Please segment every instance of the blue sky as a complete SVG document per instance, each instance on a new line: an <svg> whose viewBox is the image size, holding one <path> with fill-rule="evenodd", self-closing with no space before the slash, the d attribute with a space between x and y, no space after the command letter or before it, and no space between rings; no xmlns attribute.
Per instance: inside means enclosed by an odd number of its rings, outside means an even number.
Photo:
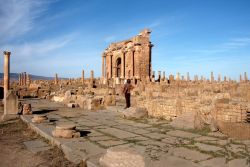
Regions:
<svg viewBox="0 0 250 167"><path fill-rule="evenodd" d="M238 79L239 75L246 71L250 75L250 0L244 0L148 0L65 0L0 0L0 48L1 52L6 49L12 51L11 60L11 72L27 72L33 74L47 76L53 76L57 72L59 76L66 77L80 77L82 68L86 73L87 78L91 70L95 70L95 76L101 76L101 56L103 51L111 42L115 42L129 38L137 34L144 28L152 29L151 40L154 45L152 52L152 64L155 71L166 71L166 75L179 73L186 75L187 71L192 76L196 74L208 77L212 70L217 77L218 73L229 76L234 79ZM3 57L0 64L3 68Z"/></svg>

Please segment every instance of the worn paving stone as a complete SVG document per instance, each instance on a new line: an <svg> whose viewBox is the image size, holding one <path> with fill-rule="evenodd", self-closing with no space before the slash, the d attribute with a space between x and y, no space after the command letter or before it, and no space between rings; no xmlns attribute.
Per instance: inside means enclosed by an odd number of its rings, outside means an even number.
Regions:
<svg viewBox="0 0 250 167"><path fill-rule="evenodd" d="M165 134L157 133L146 133L148 134L144 134L142 135L150 138L159 140L160 139L166 138L166 135Z"/></svg>
<svg viewBox="0 0 250 167"><path fill-rule="evenodd" d="M87 135L90 137L99 136L103 136L104 134L92 129L89 131L92 132Z"/></svg>
<svg viewBox="0 0 250 167"><path fill-rule="evenodd" d="M88 137L89 140L94 141L102 141L115 139L109 136L95 136L93 137Z"/></svg>
<svg viewBox="0 0 250 167"><path fill-rule="evenodd" d="M207 151L213 151L213 152L225 150L223 148L211 145L200 143L195 143L194 145L198 147L200 150Z"/></svg>
<svg viewBox="0 0 250 167"><path fill-rule="evenodd" d="M208 133L208 136L210 136L222 138L227 138L227 135L223 134L222 133L218 131L219 132L212 132Z"/></svg>
<svg viewBox="0 0 250 167"><path fill-rule="evenodd" d="M50 149L53 148L46 143L41 140L31 140L33 141L29 141L23 142L23 143L28 150L35 154L41 151L45 151Z"/></svg>
<svg viewBox="0 0 250 167"><path fill-rule="evenodd" d="M249 167L250 165L248 161L247 163L247 159L235 159L228 162L228 167Z"/></svg>
<svg viewBox="0 0 250 167"><path fill-rule="evenodd" d="M176 145L174 144L179 144L180 142L178 138L176 137L170 136L166 136L165 138L161 140L163 142L169 144Z"/></svg>
<svg viewBox="0 0 250 167"><path fill-rule="evenodd" d="M202 137L198 137L193 140L201 142L208 141L216 141L219 139L217 138L206 136L200 136Z"/></svg>
<svg viewBox="0 0 250 167"><path fill-rule="evenodd" d="M123 130L121 130L114 128L107 128L105 129L99 129L99 131L103 132L116 137L122 139L134 137L139 136L133 133L128 132Z"/></svg>
<svg viewBox="0 0 250 167"><path fill-rule="evenodd" d="M206 160L199 163L201 166L206 167L228 167L228 164L226 164L226 159L224 158L215 158L207 160Z"/></svg>
<svg viewBox="0 0 250 167"><path fill-rule="evenodd" d="M80 125L81 125L89 127L94 127L102 125L101 124L90 121L85 121L83 122L76 122Z"/></svg>
<svg viewBox="0 0 250 167"><path fill-rule="evenodd" d="M126 141L118 140L109 140L105 141L98 141L96 142L105 147L110 147L120 145L128 143Z"/></svg>
<svg viewBox="0 0 250 167"><path fill-rule="evenodd" d="M169 147L169 144L168 144L161 142L153 140L145 140L147 141L142 141L138 142L138 144L146 146L151 146L149 145L153 146L157 146L162 148L165 147Z"/></svg>
<svg viewBox="0 0 250 167"><path fill-rule="evenodd" d="M135 136L137 137L128 138L125 140L138 141L145 141L150 139L142 136Z"/></svg>
<svg viewBox="0 0 250 167"><path fill-rule="evenodd" d="M156 161L155 166L160 167L199 167L199 165L188 160L183 159L178 157L172 156L164 156L166 157L162 157L158 163Z"/></svg>
<svg viewBox="0 0 250 167"><path fill-rule="evenodd" d="M131 130L128 131L138 134L145 134L150 133L152 132L142 129L135 129L133 130L129 131Z"/></svg>
<svg viewBox="0 0 250 167"><path fill-rule="evenodd" d="M165 134L178 137L191 139L196 137L200 137L201 135L196 134L192 133L179 130L173 130L168 132Z"/></svg>
<svg viewBox="0 0 250 167"><path fill-rule="evenodd" d="M211 157L210 155L206 154L200 152L195 150L191 150L187 148L181 147L173 149L172 155L173 154L175 156L183 158L188 160L197 161L205 160Z"/></svg>
<svg viewBox="0 0 250 167"><path fill-rule="evenodd" d="M73 162L77 164L79 164L81 160L86 160L86 159L91 157L100 156L104 154L106 150L102 148L96 144L94 144L88 141L79 142L77 141L73 142L73 141L71 142L67 142L61 145L61 147L64 153L66 158Z"/></svg>
<svg viewBox="0 0 250 167"><path fill-rule="evenodd" d="M231 144L226 148L232 152L237 153L239 152L246 153L245 147L246 146L242 145Z"/></svg>
<svg viewBox="0 0 250 167"><path fill-rule="evenodd" d="M141 128L145 128L150 127L152 126L148 124L138 123L134 123L130 125L132 126Z"/></svg>

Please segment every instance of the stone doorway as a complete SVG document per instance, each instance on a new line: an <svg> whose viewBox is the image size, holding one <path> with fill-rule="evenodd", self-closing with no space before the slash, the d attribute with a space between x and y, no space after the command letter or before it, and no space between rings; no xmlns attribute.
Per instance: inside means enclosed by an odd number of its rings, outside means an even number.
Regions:
<svg viewBox="0 0 250 167"><path fill-rule="evenodd" d="M118 78L122 77L121 76L121 58L117 58L116 63L116 68L117 66L116 71L117 69L116 73Z"/></svg>

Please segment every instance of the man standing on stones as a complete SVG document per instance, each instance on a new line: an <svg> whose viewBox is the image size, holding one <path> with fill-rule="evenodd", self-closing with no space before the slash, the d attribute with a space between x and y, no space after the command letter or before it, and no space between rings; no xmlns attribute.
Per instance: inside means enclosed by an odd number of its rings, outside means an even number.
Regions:
<svg viewBox="0 0 250 167"><path fill-rule="evenodd" d="M126 105L125 109L130 107L130 96L131 90L135 87L131 84L131 80L129 79L127 79L127 81L124 86L123 88L123 92L125 96L126 101Z"/></svg>

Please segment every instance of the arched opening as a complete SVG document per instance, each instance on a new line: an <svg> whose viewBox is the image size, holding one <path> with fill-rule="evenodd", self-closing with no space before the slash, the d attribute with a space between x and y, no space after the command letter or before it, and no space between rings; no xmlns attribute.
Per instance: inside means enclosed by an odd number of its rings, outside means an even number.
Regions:
<svg viewBox="0 0 250 167"><path fill-rule="evenodd" d="M117 72L116 70L117 77L121 77L121 58L119 58L121 57L117 58L116 63L116 68Z"/></svg>
<svg viewBox="0 0 250 167"><path fill-rule="evenodd" d="M4 99L4 88L2 87L0 87L0 99Z"/></svg>

